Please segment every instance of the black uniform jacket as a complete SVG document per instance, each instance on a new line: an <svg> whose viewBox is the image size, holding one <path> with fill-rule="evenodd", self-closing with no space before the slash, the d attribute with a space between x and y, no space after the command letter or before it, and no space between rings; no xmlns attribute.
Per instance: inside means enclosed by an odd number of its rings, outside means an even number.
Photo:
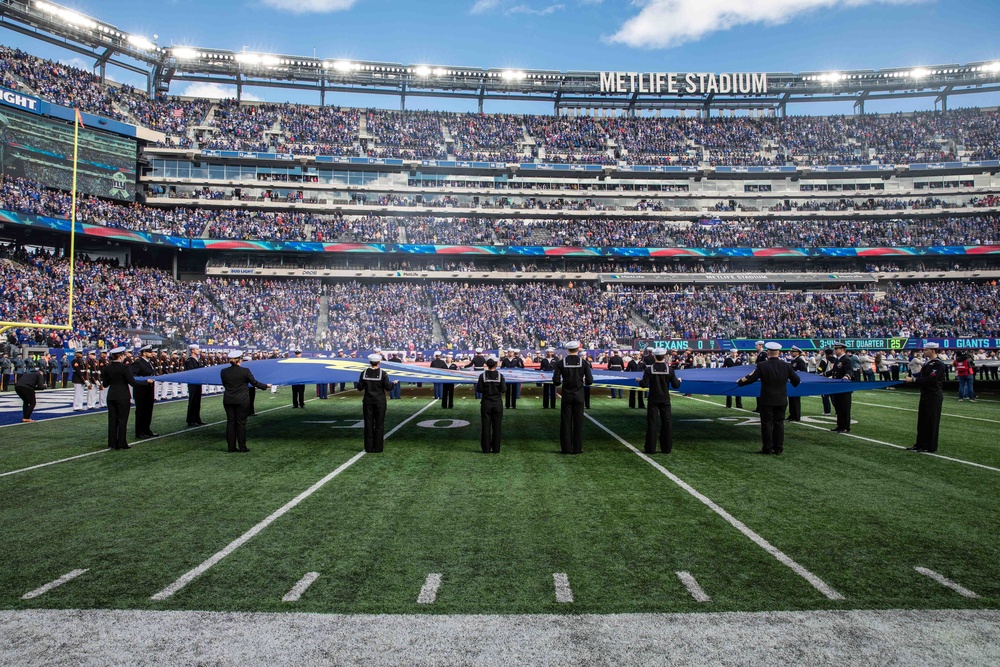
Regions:
<svg viewBox="0 0 1000 667"><path fill-rule="evenodd" d="M769 358L764 362L757 364L751 373L738 381L738 386L744 386L760 380L762 385L759 401L761 405L778 407L787 405L787 383L791 382L792 386L799 386L800 378L794 369L786 362L776 357Z"/></svg>
<svg viewBox="0 0 1000 667"><path fill-rule="evenodd" d="M232 365L222 370L220 374L224 390L224 404L250 404L248 384L262 390L267 389L267 385L257 381L249 369L236 365Z"/></svg>
<svg viewBox="0 0 1000 667"><path fill-rule="evenodd" d="M832 363L826 373L827 376L837 379L852 379L853 375L853 367L849 355L844 354Z"/></svg>
<svg viewBox="0 0 1000 667"><path fill-rule="evenodd" d="M103 386L108 388L107 400L112 401L120 401L131 402L131 396L128 389L130 385L137 388L147 385L146 379L136 380L130 367L119 361L110 362L103 376L101 382Z"/></svg>
<svg viewBox="0 0 1000 667"><path fill-rule="evenodd" d="M681 384L674 371L666 362L655 362L652 366L645 369L644 374L639 383L640 387L649 389L648 399L650 403L670 403L669 388L678 389Z"/></svg>
<svg viewBox="0 0 1000 667"><path fill-rule="evenodd" d="M593 375L589 364L585 363L584 359L577 355L569 355L565 359L557 361L554 366L552 382L555 386L563 385L563 394L577 392L582 392L583 388L593 384Z"/></svg>
<svg viewBox="0 0 1000 667"><path fill-rule="evenodd" d="M42 373L38 371L30 371L20 376L15 385L15 387L22 388L26 388L38 390L42 390L46 387Z"/></svg>
<svg viewBox="0 0 1000 667"><path fill-rule="evenodd" d="M359 380L355 384L356 389L364 392L363 401L373 401L385 403L385 392L391 390L393 385L386 372L380 368L367 368L359 376Z"/></svg>
<svg viewBox="0 0 1000 667"><path fill-rule="evenodd" d="M946 365L939 359L935 359L925 363L920 372L914 381L920 388L922 395L929 395L934 396L943 394L943 384L947 380L948 370Z"/></svg>
<svg viewBox="0 0 1000 667"><path fill-rule="evenodd" d="M498 371L492 371L488 370L479 375L477 382L477 390L482 396L482 402L493 401L499 402L504 397L506 390L506 381L504 376Z"/></svg>

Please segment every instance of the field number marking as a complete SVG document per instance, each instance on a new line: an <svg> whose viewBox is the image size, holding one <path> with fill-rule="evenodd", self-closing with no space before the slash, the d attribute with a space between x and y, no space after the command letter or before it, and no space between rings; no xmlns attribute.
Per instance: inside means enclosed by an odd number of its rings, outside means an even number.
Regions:
<svg viewBox="0 0 1000 667"><path fill-rule="evenodd" d="M441 584L442 578L442 574L438 573L432 573L427 575L425 582L422 587L417 600L417 604L433 604L436 600L437 592Z"/></svg>
<svg viewBox="0 0 1000 667"><path fill-rule="evenodd" d="M282 599L283 602L294 602L298 601L307 589L319 578L320 574L316 572L309 572L298 581L295 585Z"/></svg>
<svg viewBox="0 0 1000 667"><path fill-rule="evenodd" d="M694 599L699 602L710 602L711 598L705 592L693 576L688 572L675 572L676 575Z"/></svg>
<svg viewBox="0 0 1000 667"><path fill-rule="evenodd" d="M569 584L568 575L565 573L554 573L553 578L556 600L559 603L572 603L574 600L572 591Z"/></svg>
<svg viewBox="0 0 1000 667"><path fill-rule="evenodd" d="M23 595L21 600L28 600L36 598L86 573L89 569L78 569L70 572L57 579Z"/></svg>
<svg viewBox="0 0 1000 667"><path fill-rule="evenodd" d="M979 595L936 572L927 568L921 567L915 567L916 572L928 577L949 588L961 595L968 598L978 598Z"/></svg>

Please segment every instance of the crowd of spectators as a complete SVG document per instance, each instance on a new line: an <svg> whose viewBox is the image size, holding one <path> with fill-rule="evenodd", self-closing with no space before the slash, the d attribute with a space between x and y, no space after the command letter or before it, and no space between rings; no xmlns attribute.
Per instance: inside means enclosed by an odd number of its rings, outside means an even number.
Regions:
<svg viewBox="0 0 1000 667"><path fill-rule="evenodd" d="M388 285L369 285L356 282L329 284L326 289L329 296L329 325L320 342L327 349L427 349L434 344L433 325L429 310L428 294L424 286L411 283L399 283Z"/></svg>
<svg viewBox="0 0 1000 667"><path fill-rule="evenodd" d="M407 151L415 157L423 157L442 160L447 155L442 149L444 138L442 131L442 113L423 111L400 112L369 109L366 115L366 124L367 132L375 137L376 144L379 149L394 149L400 151ZM392 157L401 157L403 153L393 153ZM391 156L383 153L385 157Z"/></svg>
<svg viewBox="0 0 1000 667"><path fill-rule="evenodd" d="M320 281L307 279L286 280L234 279L206 278L203 284L204 296L215 305L217 316L204 323L200 338L231 346L251 345L268 349L286 350L298 347L313 348L317 346L316 335L320 301L323 289Z"/></svg>
<svg viewBox="0 0 1000 667"><path fill-rule="evenodd" d="M490 284L476 285L452 282L435 282L426 287L433 304L432 308L443 329L445 346L457 349L474 349L478 347L497 349L513 346L522 349L534 347L536 342L530 330L530 326L509 299L506 288L502 285Z"/></svg>

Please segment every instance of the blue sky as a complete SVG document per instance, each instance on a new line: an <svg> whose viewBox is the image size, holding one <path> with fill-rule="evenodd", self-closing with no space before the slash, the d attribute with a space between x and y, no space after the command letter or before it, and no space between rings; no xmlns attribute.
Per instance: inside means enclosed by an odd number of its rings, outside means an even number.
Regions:
<svg viewBox="0 0 1000 667"><path fill-rule="evenodd" d="M76 10L155 40L160 46L185 45L331 58L350 58L418 64L572 70L679 71L799 71L918 66L1000 59L996 28L1000 21L1000 3L995 0L606 0L442 0L418 2L390 0L75 0L62 3ZM74 53L1 29L0 42L43 56L89 68L90 63ZM399 108L396 98L375 96L328 96L327 104ZM318 95L257 88L247 91L265 100L318 103ZM472 110L470 102L410 98L408 108ZM931 108L932 100L906 100L869 106L869 112ZM1000 95L952 97L950 107L1000 105ZM790 113L850 113L850 104L790 106ZM486 111L551 112L550 105L492 103ZM121 70L109 71L116 80L145 86L144 82ZM170 91L182 95L190 85L180 81Z"/></svg>

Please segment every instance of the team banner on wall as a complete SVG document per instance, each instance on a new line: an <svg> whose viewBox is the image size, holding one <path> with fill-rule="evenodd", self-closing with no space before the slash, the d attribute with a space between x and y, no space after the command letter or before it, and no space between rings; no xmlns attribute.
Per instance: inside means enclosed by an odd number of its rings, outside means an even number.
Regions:
<svg viewBox="0 0 1000 667"><path fill-rule="evenodd" d="M965 350L996 349L1000 348L1000 338L940 338L897 337L893 338L860 338L778 339L767 339L781 344L784 350L790 350L793 345L805 351L818 351L832 347L835 342L842 342L851 350L885 351L898 352L920 350L928 343L936 343L944 350ZM715 352L736 349L742 351L754 351L756 339L673 339L667 340L637 339L634 348L641 350L649 348L661 347L669 350Z"/></svg>

